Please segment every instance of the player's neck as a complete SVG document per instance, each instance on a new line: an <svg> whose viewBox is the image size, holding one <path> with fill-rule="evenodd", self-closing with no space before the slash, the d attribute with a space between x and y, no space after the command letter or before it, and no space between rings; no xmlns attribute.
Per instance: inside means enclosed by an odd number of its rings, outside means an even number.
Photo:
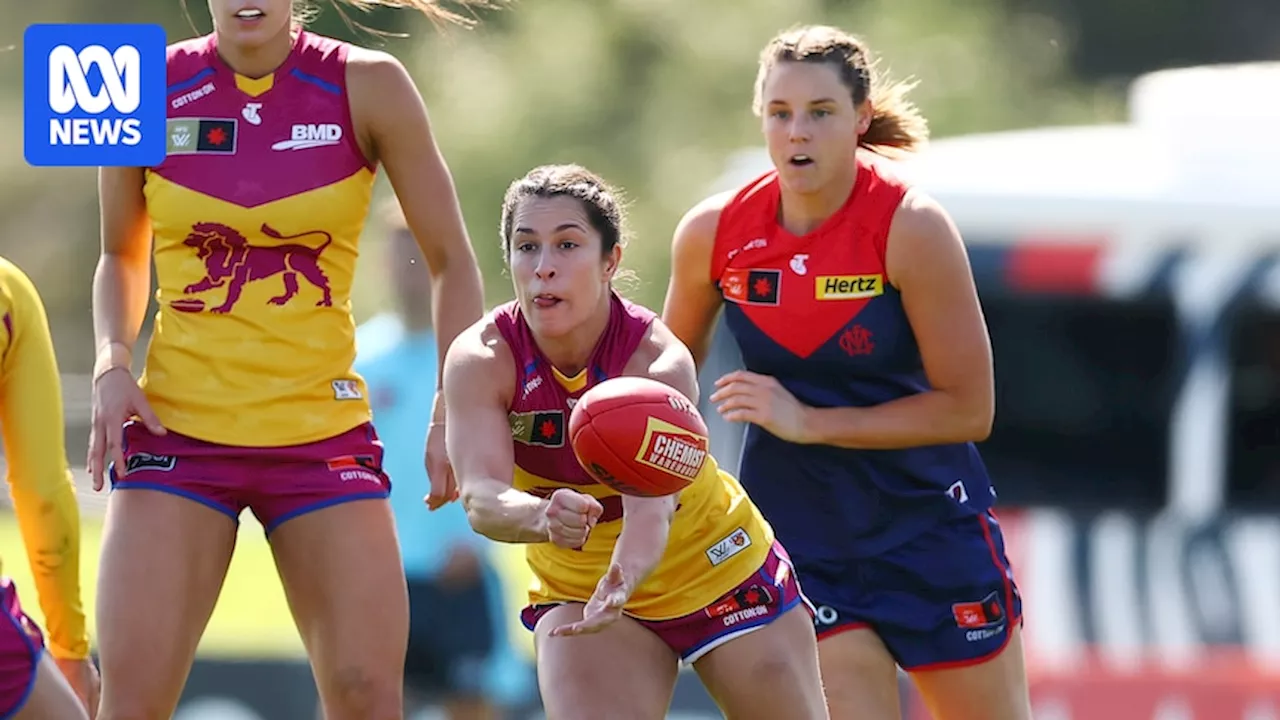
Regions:
<svg viewBox="0 0 1280 720"><path fill-rule="evenodd" d="M612 308L611 303L606 300L587 320L570 332L562 336L554 338L535 338L540 350L549 362L561 373L569 377L575 376L585 368L608 325Z"/></svg>
<svg viewBox="0 0 1280 720"><path fill-rule="evenodd" d="M852 163L849 172L833 180L811 193L794 193L782 187L778 221L787 231L796 236L803 236L818 228L843 207L849 199L856 183L857 166Z"/></svg>
<svg viewBox="0 0 1280 720"><path fill-rule="evenodd" d="M218 43L217 52L225 64L236 74L253 79L263 78L277 70L286 60L292 50L296 36L293 31L288 31L259 46L249 47Z"/></svg>

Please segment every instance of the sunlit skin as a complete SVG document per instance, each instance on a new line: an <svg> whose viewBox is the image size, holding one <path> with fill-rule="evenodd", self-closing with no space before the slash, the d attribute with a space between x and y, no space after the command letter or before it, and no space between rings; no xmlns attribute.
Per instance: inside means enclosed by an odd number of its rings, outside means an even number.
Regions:
<svg viewBox="0 0 1280 720"><path fill-rule="evenodd" d="M810 230L841 207L852 192L856 176L855 156L859 137L866 132L873 114L869 101L855 108L850 88L841 81L837 68L827 63L779 62L769 71L762 88L762 128L770 157L779 174L785 209L784 227L801 234Z"/></svg>
<svg viewBox="0 0 1280 720"><path fill-rule="evenodd" d="M284 62L293 44L292 0L207 0L217 37L218 53L236 72L249 77L262 77L272 72Z"/></svg>
<svg viewBox="0 0 1280 720"><path fill-rule="evenodd" d="M557 196L549 198L526 198L520 201L512 216L512 226L508 255L516 299L539 346L555 366L563 372L573 373L581 369L609 321L610 303L610 284L621 257L621 248L617 246L604 255L601 235L593 226L581 202L571 197Z"/></svg>

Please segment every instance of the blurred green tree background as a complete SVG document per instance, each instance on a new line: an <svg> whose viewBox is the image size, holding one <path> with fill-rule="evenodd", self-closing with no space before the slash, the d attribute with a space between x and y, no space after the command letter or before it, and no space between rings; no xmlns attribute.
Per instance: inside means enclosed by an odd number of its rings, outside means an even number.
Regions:
<svg viewBox="0 0 1280 720"><path fill-rule="evenodd" d="M656 307L665 289L670 234L682 213L708 191L732 151L760 143L759 122L749 111L758 51L780 28L819 21L849 28L868 41L891 76L920 79L915 96L937 136L1020 127L1115 120L1123 116L1123 86L1117 82L1076 80L1070 66L1070 30L1045 11L1013 8L1007 0L969 0L962 5L943 0L698 0L522 0L499 12L483 12L477 29L438 29L411 12L382 10L354 16L364 24L408 37L383 37L352 28L327 7L312 29L388 50L407 63L427 100L437 136L455 176L472 240L483 263L490 305L511 297L498 245L497 225L501 197L508 182L541 163L576 162L591 167L627 191L633 236L625 263L640 276L630 296ZM21 30L32 22L162 22L173 41L212 29L203 0L187 0L191 24L178 0L89 3L85 0L42 0L37 3L12 3L0 35L0 75L0 120L10 141L0 146L0 252L29 270L46 297L64 372L83 372L91 365L90 282L97 253L96 179L92 170L29 168L22 159ZM356 313L362 319L386 305L376 226L371 225L357 284Z"/></svg>

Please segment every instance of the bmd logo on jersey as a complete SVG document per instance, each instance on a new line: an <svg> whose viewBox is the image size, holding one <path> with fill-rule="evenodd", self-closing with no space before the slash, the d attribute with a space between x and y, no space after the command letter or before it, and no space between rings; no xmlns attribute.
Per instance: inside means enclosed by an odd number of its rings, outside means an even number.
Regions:
<svg viewBox="0 0 1280 720"><path fill-rule="evenodd" d="M39 24L28 27L24 35L24 156L31 166L120 166L143 167L158 165L165 157L166 36L162 26L147 24Z"/></svg>
<svg viewBox="0 0 1280 720"><path fill-rule="evenodd" d="M879 296L884 293L883 276L879 274L871 275L819 276L815 278L815 299L820 300L840 300L863 299Z"/></svg>
<svg viewBox="0 0 1280 720"><path fill-rule="evenodd" d="M336 145L342 141L343 135L342 125L331 123L321 123L319 124L296 124L292 126L290 139L274 143L271 148L278 151L307 149L317 147Z"/></svg>

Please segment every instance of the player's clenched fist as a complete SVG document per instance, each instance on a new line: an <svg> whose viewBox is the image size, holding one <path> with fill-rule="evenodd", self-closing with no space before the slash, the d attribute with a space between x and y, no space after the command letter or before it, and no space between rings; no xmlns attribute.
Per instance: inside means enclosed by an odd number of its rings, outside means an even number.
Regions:
<svg viewBox="0 0 1280 720"><path fill-rule="evenodd" d="M557 489L550 497L548 506L545 511L549 538L555 545L570 549L577 549L584 545L591 530L599 519L603 511L603 505L593 497L567 488Z"/></svg>

